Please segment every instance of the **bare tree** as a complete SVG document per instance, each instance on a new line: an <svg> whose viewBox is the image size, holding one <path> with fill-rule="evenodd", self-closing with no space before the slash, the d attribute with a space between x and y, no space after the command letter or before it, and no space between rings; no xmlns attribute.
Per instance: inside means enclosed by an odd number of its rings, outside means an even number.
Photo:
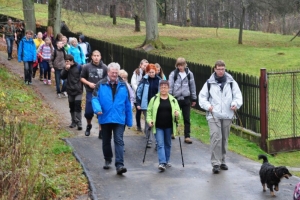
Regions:
<svg viewBox="0 0 300 200"><path fill-rule="evenodd" d="M25 26L27 30L32 30L35 34L36 30L36 22L34 6L34 0L23 0L23 11Z"/></svg>
<svg viewBox="0 0 300 200"><path fill-rule="evenodd" d="M48 26L52 26L54 31L54 35L55 35L61 31L61 13L62 1L60 0L49 0L48 3Z"/></svg>
<svg viewBox="0 0 300 200"><path fill-rule="evenodd" d="M159 40L158 26L157 15L157 10L156 1L152 0L145 0L145 13L146 31L146 38L142 46L151 45L156 48L165 48L164 44Z"/></svg>

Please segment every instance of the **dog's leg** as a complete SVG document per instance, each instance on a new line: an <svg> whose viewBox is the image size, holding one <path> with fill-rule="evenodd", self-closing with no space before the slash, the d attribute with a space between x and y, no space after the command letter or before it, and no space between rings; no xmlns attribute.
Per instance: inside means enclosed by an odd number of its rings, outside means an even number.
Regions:
<svg viewBox="0 0 300 200"><path fill-rule="evenodd" d="M274 188L276 192L277 191L279 190L279 187L277 183Z"/></svg>
<svg viewBox="0 0 300 200"><path fill-rule="evenodd" d="M271 196L275 196L275 194L273 190L273 185L269 185L269 189L270 189Z"/></svg>
<svg viewBox="0 0 300 200"><path fill-rule="evenodd" d="M267 191L266 190L266 186L265 183L262 184L263 188L263 192Z"/></svg>

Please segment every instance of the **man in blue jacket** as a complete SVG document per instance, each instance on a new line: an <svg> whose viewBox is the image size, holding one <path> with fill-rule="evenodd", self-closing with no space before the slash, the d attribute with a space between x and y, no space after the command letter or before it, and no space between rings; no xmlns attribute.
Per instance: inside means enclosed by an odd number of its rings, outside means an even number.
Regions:
<svg viewBox="0 0 300 200"><path fill-rule="evenodd" d="M113 132L115 151L115 165L117 172L117 174L121 175L127 172L127 170L124 166L124 160L123 156L124 152L124 144L123 137L125 126L132 127L132 114L130 98L129 94L128 89L125 82L120 78L118 76L120 68L120 64L112 62L108 65L107 70L107 77L98 82L93 92L92 103L93 111L98 117L98 121L101 126L102 132L102 148L104 156L105 162L104 169L109 169L111 164L113 155L112 151L111 142L112 134Z"/></svg>
<svg viewBox="0 0 300 200"><path fill-rule="evenodd" d="M20 42L18 52L18 60L19 62L23 61L24 63L24 74L25 84L31 85L32 83L32 74L33 64L36 60L37 58L36 47L34 42L32 38L33 34L34 33L30 30L28 30L27 29L26 34Z"/></svg>

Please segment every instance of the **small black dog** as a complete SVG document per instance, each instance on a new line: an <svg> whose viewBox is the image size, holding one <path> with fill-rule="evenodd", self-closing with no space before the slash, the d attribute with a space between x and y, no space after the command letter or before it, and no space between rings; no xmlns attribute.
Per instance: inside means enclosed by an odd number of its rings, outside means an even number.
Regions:
<svg viewBox="0 0 300 200"><path fill-rule="evenodd" d="M259 155L258 158L259 159L263 159L263 163L259 172L260 176L260 178L263 188L264 193L266 190L265 184L267 184L267 188L269 188L272 196L275 196L273 189L274 186L275 191L278 191L279 190L279 186L278 185L281 179L281 178L285 177L287 180L292 175L286 167L284 166L275 167L268 162L267 156L263 155Z"/></svg>

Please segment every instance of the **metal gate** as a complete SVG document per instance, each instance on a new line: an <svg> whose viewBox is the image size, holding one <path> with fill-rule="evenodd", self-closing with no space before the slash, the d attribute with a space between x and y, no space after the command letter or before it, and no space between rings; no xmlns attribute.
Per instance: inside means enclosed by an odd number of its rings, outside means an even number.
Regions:
<svg viewBox="0 0 300 200"><path fill-rule="evenodd" d="M273 153L289 151L300 150L300 70L294 70L296 71L267 72L261 73L261 87L263 91L261 91L261 113L265 121L266 122L261 123L262 127L261 131L262 137L262 148L269 153ZM263 105L265 102L266 106Z"/></svg>

